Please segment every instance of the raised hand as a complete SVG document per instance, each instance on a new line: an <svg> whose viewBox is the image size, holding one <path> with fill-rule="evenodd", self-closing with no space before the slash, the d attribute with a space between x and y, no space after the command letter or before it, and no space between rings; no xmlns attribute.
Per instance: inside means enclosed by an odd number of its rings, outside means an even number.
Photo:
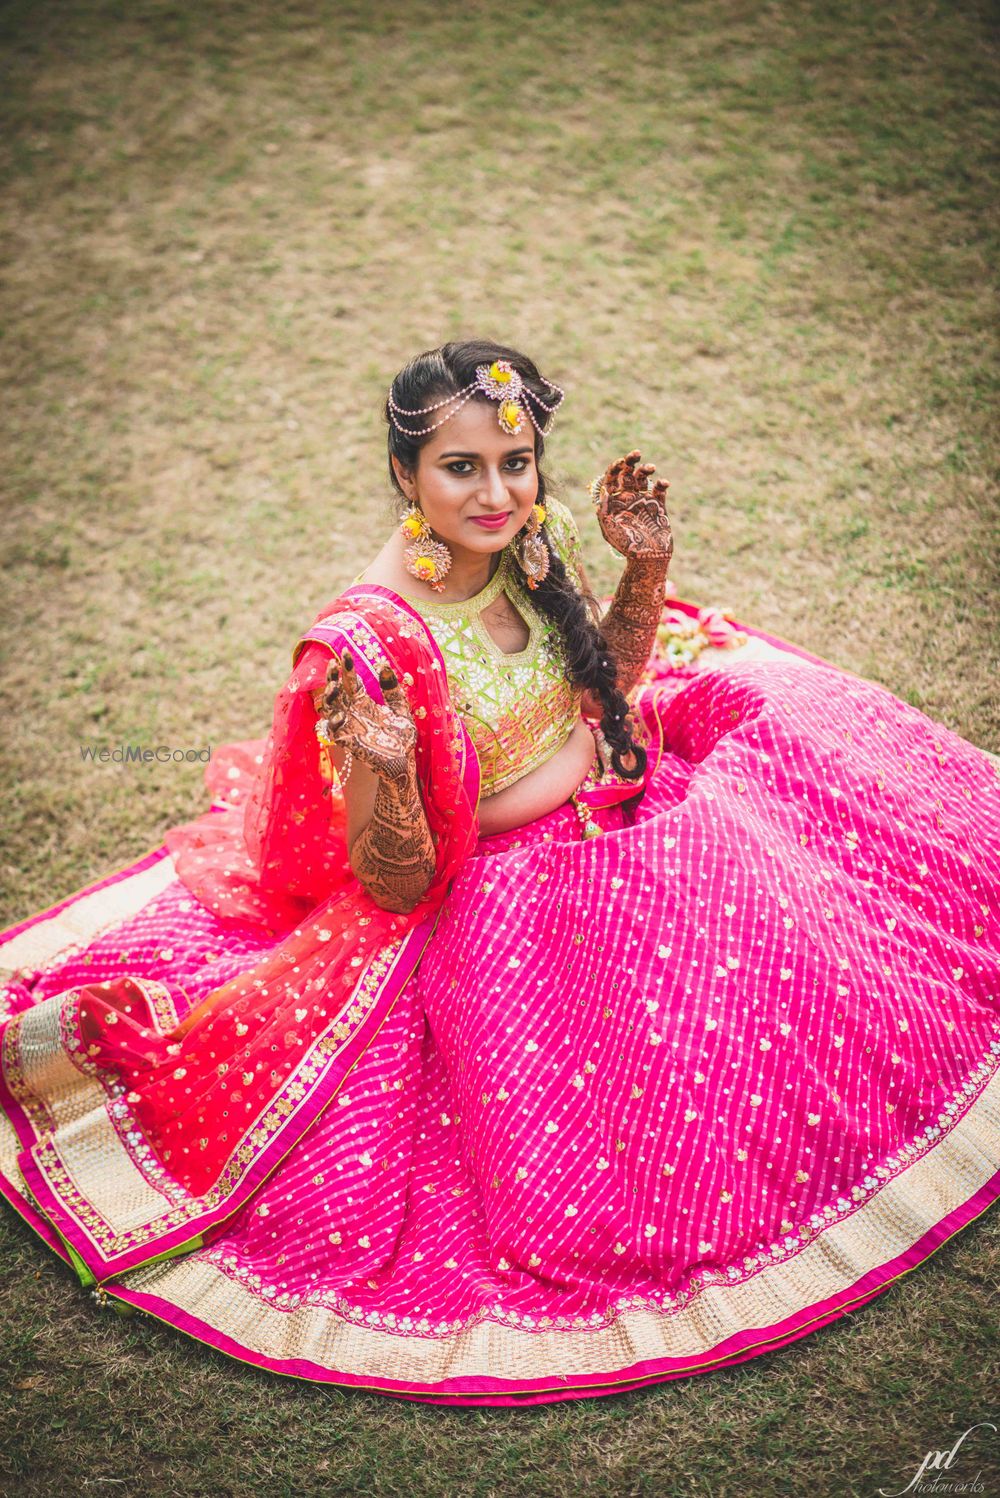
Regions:
<svg viewBox="0 0 1000 1498"><path fill-rule="evenodd" d="M328 731L334 742L370 768L379 779L402 782L410 772L417 734L408 703L393 671L387 666L380 671L379 682L385 701L377 704L368 694L359 678L349 651L344 649L339 660L335 657L329 663L320 713L326 717Z"/></svg>
<svg viewBox="0 0 1000 1498"><path fill-rule="evenodd" d="M645 672L663 608L665 581L673 549L672 531L665 507L666 481L658 480L649 488L653 465L641 463L641 452L635 450L611 464L592 490L601 529L606 539L627 561L610 607L599 625L617 660L619 689L627 696Z"/></svg>
<svg viewBox="0 0 1000 1498"><path fill-rule="evenodd" d="M640 450L633 450L623 458L612 463L592 488L601 532L611 546L626 558L657 559L669 563L673 549L672 531L665 507L668 481L658 480L649 489L649 480L655 469L654 464L642 463Z"/></svg>

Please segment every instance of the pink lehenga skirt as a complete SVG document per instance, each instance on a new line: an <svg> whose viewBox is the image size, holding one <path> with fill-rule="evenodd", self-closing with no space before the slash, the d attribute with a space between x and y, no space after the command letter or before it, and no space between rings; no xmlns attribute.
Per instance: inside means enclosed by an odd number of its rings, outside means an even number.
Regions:
<svg viewBox="0 0 1000 1498"><path fill-rule="evenodd" d="M737 1363L805 1335L877 1296L985 1210L1000 1194L1000 773L991 757L876 686L752 630L747 648L703 657L699 669L661 670L651 685L666 749L631 823L618 806L594 812L603 834L585 840L571 805L502 837L480 839L436 917L415 933L421 955L397 982L386 960L379 1018L320 1113L224 1223L184 1252L94 1281L31 1189L33 1162L45 1145L44 1079L7 1075L0 1124L0 1184L7 1199L108 1307L142 1310L229 1354L278 1373L441 1404L522 1404L594 1396ZM0 935L4 1017L21 1015L79 985L134 974L189 1004L259 960L274 938L250 922L221 921L190 895L164 847ZM76 1189L94 1212L112 1215L124 1183L81 1153Z"/></svg>

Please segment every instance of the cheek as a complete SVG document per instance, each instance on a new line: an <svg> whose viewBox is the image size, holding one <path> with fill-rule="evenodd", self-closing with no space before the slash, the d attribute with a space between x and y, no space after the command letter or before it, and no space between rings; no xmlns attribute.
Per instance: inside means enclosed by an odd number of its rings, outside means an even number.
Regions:
<svg viewBox="0 0 1000 1498"><path fill-rule="evenodd" d="M425 485L425 494L428 501L445 509L461 505L467 490L467 484L461 476L444 473L437 473Z"/></svg>

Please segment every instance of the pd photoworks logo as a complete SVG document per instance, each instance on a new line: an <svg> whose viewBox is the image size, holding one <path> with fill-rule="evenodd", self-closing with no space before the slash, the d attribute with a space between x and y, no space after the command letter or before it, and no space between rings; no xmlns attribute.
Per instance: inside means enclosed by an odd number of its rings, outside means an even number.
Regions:
<svg viewBox="0 0 1000 1498"><path fill-rule="evenodd" d="M999 1427L989 1422L981 1422L966 1430L956 1441L950 1452L929 1451L924 1457L909 1483L904 1487L890 1491L884 1488L877 1490L883 1498L902 1498L903 1494L938 1494L983 1493L987 1490L979 1480L981 1473L977 1473L975 1478L962 1480L957 1477L924 1479L927 1472L949 1471L962 1445L972 1433L984 1428L996 1433Z"/></svg>

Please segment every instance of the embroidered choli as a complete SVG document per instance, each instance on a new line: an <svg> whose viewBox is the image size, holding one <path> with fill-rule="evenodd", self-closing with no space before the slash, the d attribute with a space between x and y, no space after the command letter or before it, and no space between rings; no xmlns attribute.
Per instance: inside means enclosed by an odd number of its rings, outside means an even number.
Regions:
<svg viewBox="0 0 1000 1498"><path fill-rule="evenodd" d="M564 744L580 714L580 690L567 680L561 637L555 625L537 610L510 548L504 548L495 574L483 590L469 599L447 603L402 596L422 617L444 656L453 701L468 730L480 762L483 795L493 794L513 784L546 761ZM505 654L492 638L479 616L503 591L531 631L525 648ZM546 499L548 531L574 582L579 586L578 539L572 513L558 501Z"/></svg>

